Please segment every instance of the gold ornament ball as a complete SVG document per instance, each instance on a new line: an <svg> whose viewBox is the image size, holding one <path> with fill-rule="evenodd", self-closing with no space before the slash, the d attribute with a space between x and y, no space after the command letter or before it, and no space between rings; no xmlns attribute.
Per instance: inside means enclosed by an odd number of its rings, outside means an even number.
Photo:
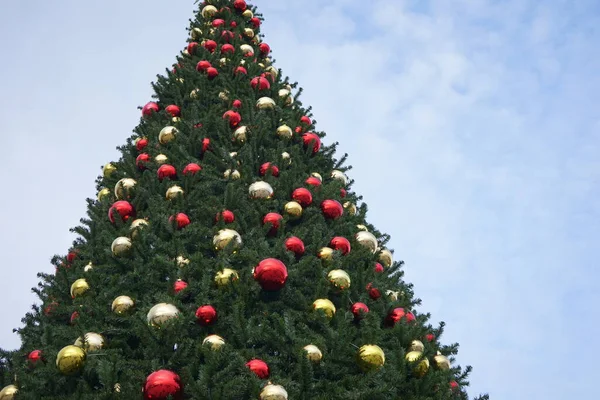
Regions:
<svg viewBox="0 0 600 400"><path fill-rule="evenodd" d="M190 93L190 98L194 99L198 99L200 95L200 89L197 88L197 89L192 90Z"/></svg>
<svg viewBox="0 0 600 400"><path fill-rule="evenodd" d="M5 387L0 391L0 400L13 400L18 391L18 388L14 385L9 385Z"/></svg>
<svg viewBox="0 0 600 400"><path fill-rule="evenodd" d="M166 194L166 198L167 200L171 200L175 199L180 196L183 196L184 192L182 188L178 185L174 185L167 190Z"/></svg>
<svg viewBox="0 0 600 400"><path fill-rule="evenodd" d="M305 350L307 359L314 363L319 363L322 359L323 356L321 351L317 346L313 345L308 345L303 348Z"/></svg>
<svg viewBox="0 0 600 400"><path fill-rule="evenodd" d="M349 201L348 201L343 204L344 209L348 212L348 214L352 216L356 215L357 211L357 209L356 205Z"/></svg>
<svg viewBox="0 0 600 400"><path fill-rule="evenodd" d="M282 138L288 139L292 137L293 136L293 132L291 128L289 126L285 125L282 125L277 128L277 135Z"/></svg>
<svg viewBox="0 0 600 400"><path fill-rule="evenodd" d="M110 177L117 169L112 163L107 163L103 168L103 176L106 178Z"/></svg>
<svg viewBox="0 0 600 400"><path fill-rule="evenodd" d="M221 91L218 96L220 100L224 101L228 101L229 99L229 95L228 97L229 91L225 90L223 91Z"/></svg>
<svg viewBox="0 0 600 400"><path fill-rule="evenodd" d="M190 264L190 260L181 255L176 258L177 267L182 268Z"/></svg>
<svg viewBox="0 0 600 400"><path fill-rule="evenodd" d="M93 270L93 265L90 261L84 268L84 272L89 272Z"/></svg>
<svg viewBox="0 0 600 400"><path fill-rule="evenodd" d="M257 108L263 110L270 109L274 109L276 105L275 101L272 98L268 97L262 97L257 100L256 105Z"/></svg>
<svg viewBox="0 0 600 400"><path fill-rule="evenodd" d="M98 201L102 202L105 199L109 199L109 197L111 193L110 189L106 188L103 188L98 192L97 197Z"/></svg>
<svg viewBox="0 0 600 400"><path fill-rule="evenodd" d="M437 368L441 370L449 370L450 368L450 363L449 359L438 351L436 356L434 356L434 361Z"/></svg>
<svg viewBox="0 0 600 400"><path fill-rule="evenodd" d="M239 142L242 143L246 141L247 139L247 134L248 130L247 126L239 126L234 132L234 139Z"/></svg>
<svg viewBox="0 0 600 400"><path fill-rule="evenodd" d="M159 133L159 142L164 145L165 144L169 143L175 139L178 133L178 129L172 126L165 126Z"/></svg>
<svg viewBox="0 0 600 400"><path fill-rule="evenodd" d="M228 63L229 61L230 60L224 57L219 60L219 62L221 67L225 67Z"/></svg>
<svg viewBox="0 0 600 400"><path fill-rule="evenodd" d="M213 238L213 244L216 250L222 250L226 248L230 243L233 243L232 247L234 251L241 247L242 243L241 235L237 231L230 229L223 229L218 232Z"/></svg>
<svg viewBox="0 0 600 400"><path fill-rule="evenodd" d="M330 271L328 275L328 279L333 286L338 289L343 290L347 289L351 286L351 281L350 277L346 271L339 269Z"/></svg>
<svg viewBox="0 0 600 400"><path fill-rule="evenodd" d="M411 351L405 355L405 359L411 363L415 363L415 362L419 361L414 368L413 372L417 377L421 377L425 375L429 368L429 360L425 358L422 359L423 353L420 351Z"/></svg>
<svg viewBox="0 0 600 400"><path fill-rule="evenodd" d="M134 301L128 296L123 295L114 299L111 307L112 311L118 315L124 315L130 311L134 306Z"/></svg>
<svg viewBox="0 0 600 400"><path fill-rule="evenodd" d="M359 231L355 236L356 241L361 245L367 248L373 253L377 252L378 246L378 242L376 237L371 233L367 231Z"/></svg>
<svg viewBox="0 0 600 400"><path fill-rule="evenodd" d="M234 269L225 268L221 271L217 272L214 279L217 286L221 288L228 286L233 282L239 280L239 274Z"/></svg>
<svg viewBox="0 0 600 400"><path fill-rule="evenodd" d="M322 310L329 319L333 318L334 314L336 313L336 309L334 305L330 300L326 299L316 299L313 304L313 308L315 311L320 310Z"/></svg>
<svg viewBox="0 0 600 400"><path fill-rule="evenodd" d="M166 155L162 154L158 154L154 159L157 165L162 165L168 162L168 158Z"/></svg>
<svg viewBox="0 0 600 400"><path fill-rule="evenodd" d="M358 363L363 371L370 371L378 369L382 367L385 363L385 355L383 351L379 346L375 345L364 345L359 349L358 356Z"/></svg>
<svg viewBox="0 0 600 400"><path fill-rule="evenodd" d="M80 297L84 294L90 289L89 285L85 279L78 279L71 285L70 292L72 298Z"/></svg>
<svg viewBox="0 0 600 400"><path fill-rule="evenodd" d="M269 183L262 181L258 181L250 185L249 190L249 194L251 198L256 199L270 199L273 194L273 189Z"/></svg>
<svg viewBox="0 0 600 400"><path fill-rule="evenodd" d="M409 348L409 352L423 352L424 350L424 344L419 340L413 340Z"/></svg>
<svg viewBox="0 0 600 400"><path fill-rule="evenodd" d="M228 169L224 172L224 178L227 179L237 180L241 178L241 175L239 171L238 170L234 170Z"/></svg>
<svg viewBox="0 0 600 400"><path fill-rule="evenodd" d="M201 38L203 34L202 30L198 28L193 28L190 33L191 37L193 40L197 40Z"/></svg>
<svg viewBox="0 0 600 400"><path fill-rule="evenodd" d="M277 79L279 73L277 69L276 68L272 66L269 66L265 68L265 73L270 74L272 75L274 79L272 80L276 80L276 77ZM291 87L290 87L288 89L291 93Z"/></svg>
<svg viewBox="0 0 600 400"><path fill-rule="evenodd" d="M286 390L280 385L268 384L263 389L260 394L260 400L288 400L288 394Z"/></svg>
<svg viewBox="0 0 600 400"><path fill-rule="evenodd" d="M298 202L294 201L289 201L291 202L286 203L284 207L284 212L292 219L297 219L301 217L303 211L302 207Z"/></svg>
<svg viewBox="0 0 600 400"><path fill-rule="evenodd" d="M242 14L244 18L250 19L254 17L254 16L253 12L249 9L246 9Z"/></svg>
<svg viewBox="0 0 600 400"><path fill-rule="evenodd" d="M147 321L150 325L155 327L159 327L168 321L178 316L179 312L177 308L174 305L165 303L159 303L151 308L147 315Z"/></svg>
<svg viewBox="0 0 600 400"><path fill-rule="evenodd" d="M293 98L291 95L291 91L288 91L290 90L284 88L279 90L278 93L279 98L283 100L285 104L290 105L292 102L293 104Z"/></svg>
<svg viewBox="0 0 600 400"><path fill-rule="evenodd" d="M328 247L322 247L318 252L318 257L322 260L326 262L329 262L333 260L333 256L334 250Z"/></svg>
<svg viewBox="0 0 600 400"><path fill-rule="evenodd" d="M291 159L291 155L287 152L283 152L281 155L283 161L284 160L287 164L287 165L291 165L292 161Z"/></svg>
<svg viewBox="0 0 600 400"><path fill-rule="evenodd" d="M130 230L130 234L132 239L136 238L140 230L147 226L148 226L148 222L144 219L137 219L132 222L132 223L129 230Z"/></svg>
<svg viewBox="0 0 600 400"><path fill-rule="evenodd" d="M86 358L86 354L84 350L77 346L73 345L69 345L60 350L57 356L56 360L56 364L59 370L62 374L69 375L73 374L79 371L83 366Z"/></svg>
<svg viewBox="0 0 600 400"><path fill-rule="evenodd" d="M120 200L124 199L129 198L133 195L133 191L137 183L135 179L129 178L124 178L119 180L115 186L114 194L116 198Z"/></svg>
<svg viewBox="0 0 600 400"><path fill-rule="evenodd" d="M360 231L367 231L368 233L368 229L365 225L359 224L358 223L357 228Z"/></svg>
<svg viewBox="0 0 600 400"><path fill-rule="evenodd" d="M331 174L331 177L332 179L340 181L344 186L346 186L348 182L348 179L346 175L341 171L337 170L333 170Z"/></svg>
<svg viewBox="0 0 600 400"><path fill-rule="evenodd" d="M397 301L399 298L401 293L397 291L387 290L386 293L387 297L392 301Z"/></svg>
<svg viewBox="0 0 600 400"><path fill-rule="evenodd" d="M251 56L254 54L254 50L252 46L247 44L242 44L240 47L240 49L243 55L246 56Z"/></svg>
<svg viewBox="0 0 600 400"><path fill-rule="evenodd" d="M384 266L389 267L393 264L393 256L390 250L386 249L383 249L380 254L379 256L379 260Z"/></svg>
<svg viewBox="0 0 600 400"><path fill-rule="evenodd" d="M255 33L253 29L249 28L245 28L244 31L244 35L249 38L253 38L255 35Z"/></svg>
<svg viewBox="0 0 600 400"><path fill-rule="evenodd" d="M225 342L223 338L217 335L208 335L203 341L202 344L206 346L209 346L211 350L215 351L218 350L225 345Z"/></svg>
<svg viewBox="0 0 600 400"><path fill-rule="evenodd" d="M118 237L112 242L111 246L111 250L114 256L126 256L129 252L131 250L132 244L131 240L129 238L125 237Z"/></svg>
<svg viewBox="0 0 600 400"><path fill-rule="evenodd" d="M104 338L98 333L89 332L84 335L84 340L80 337L75 341L74 345L83 348L88 352L93 352L101 350L104 346Z"/></svg>
<svg viewBox="0 0 600 400"><path fill-rule="evenodd" d="M172 122L176 124L181 122L181 118L179 117L173 117L172 120Z"/></svg>
<svg viewBox="0 0 600 400"><path fill-rule="evenodd" d="M218 10L215 6L211 5L208 5L204 7L201 12L202 17L206 19L209 19L213 17L217 14Z"/></svg>
<svg viewBox="0 0 600 400"><path fill-rule="evenodd" d="M316 178L320 181L322 182L323 180L322 175L317 172L313 172L312 174L311 172L311 176Z"/></svg>

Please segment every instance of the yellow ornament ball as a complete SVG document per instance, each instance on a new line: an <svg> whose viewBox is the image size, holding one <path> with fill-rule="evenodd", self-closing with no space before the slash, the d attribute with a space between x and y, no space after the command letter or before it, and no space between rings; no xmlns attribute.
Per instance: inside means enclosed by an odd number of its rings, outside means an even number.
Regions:
<svg viewBox="0 0 600 400"><path fill-rule="evenodd" d="M383 249L380 254L379 256L379 260L384 266L389 267L393 264L393 256L390 250L386 249Z"/></svg>
<svg viewBox="0 0 600 400"><path fill-rule="evenodd" d="M355 236L356 241L361 245L367 248L373 253L377 252L378 246L378 242L376 237L371 233L367 231L359 231Z"/></svg>
<svg viewBox="0 0 600 400"><path fill-rule="evenodd" d="M272 98L268 97L262 97L257 100L256 105L257 108L263 110L274 109L276 105L275 101Z"/></svg>
<svg viewBox="0 0 600 400"><path fill-rule="evenodd" d="M190 261L190 260L181 255L176 258L177 267L178 266L179 268L183 268L188 265L189 265Z"/></svg>
<svg viewBox="0 0 600 400"><path fill-rule="evenodd" d="M125 199L130 198L133 194L134 189L137 183L135 179L129 178L124 178L119 180L115 186L114 193L117 199L121 200Z"/></svg>
<svg viewBox="0 0 600 400"><path fill-rule="evenodd" d="M111 307L112 311L118 315L123 315L127 314L131 310L132 310L135 304L133 300L128 296L123 295L114 299Z"/></svg>
<svg viewBox="0 0 600 400"><path fill-rule="evenodd" d="M255 34L254 30L251 28L244 28L244 32L243 30L244 36L245 36L249 38L254 38Z"/></svg>
<svg viewBox="0 0 600 400"><path fill-rule="evenodd" d="M364 345L359 349L358 356L358 363L360 367L364 371L370 371L378 369L382 367L385 363L385 355L383 351L379 346L375 345Z"/></svg>
<svg viewBox="0 0 600 400"><path fill-rule="evenodd" d="M135 219L130 226L130 235L132 239L136 238L140 230L147 226L148 226L148 222L144 219Z"/></svg>
<svg viewBox="0 0 600 400"><path fill-rule="evenodd" d="M0 400L13 400L18 391L18 390L17 386L13 385L9 385L5 387L0 391Z"/></svg>
<svg viewBox="0 0 600 400"><path fill-rule="evenodd" d="M84 279L78 279L71 285L70 292L72 298L76 298L81 296L85 294L90 288L90 287L86 280Z"/></svg>
<svg viewBox="0 0 600 400"><path fill-rule="evenodd" d="M190 93L190 98L194 99L198 99L200 96L200 89L197 88L197 89L192 90Z"/></svg>
<svg viewBox="0 0 600 400"><path fill-rule="evenodd" d="M83 368L86 357L85 351L81 348L77 346L73 345L69 345L60 350L57 356L56 360L56 364L59 370L62 374L69 375L73 374L79 371Z"/></svg>
<svg viewBox="0 0 600 400"><path fill-rule="evenodd" d="M107 163L103 168L103 176L106 178L110 177L117 169L112 163Z"/></svg>
<svg viewBox="0 0 600 400"><path fill-rule="evenodd" d="M207 336L202 343L204 346L208 346L212 351L218 350L224 346L225 342L223 338L215 334Z"/></svg>
<svg viewBox="0 0 600 400"><path fill-rule="evenodd" d="M249 9L245 9L242 14L244 18L250 19L254 17L254 16L253 12Z"/></svg>
<svg viewBox="0 0 600 400"><path fill-rule="evenodd" d="M93 270L93 266L92 262L89 262L84 268L84 272L89 272Z"/></svg>
<svg viewBox="0 0 600 400"><path fill-rule="evenodd" d="M202 9L201 14L203 18L208 19L212 18L217 14L218 10L215 6L211 5L207 5Z"/></svg>
<svg viewBox="0 0 600 400"><path fill-rule="evenodd" d="M350 288L351 281L350 277L346 271L339 269L330 271L328 275L328 279L333 286L338 289L343 290Z"/></svg>
<svg viewBox="0 0 600 400"><path fill-rule="evenodd" d="M228 169L224 172L224 178L227 179L237 180L241 178L241 175L239 171L238 170L234 170Z"/></svg>
<svg viewBox="0 0 600 400"><path fill-rule="evenodd" d="M167 190L166 195L166 199L169 200L173 200L177 198L178 197L183 196L184 192L182 188L178 185L174 185Z"/></svg>
<svg viewBox="0 0 600 400"><path fill-rule="evenodd" d="M349 201L348 201L343 204L344 209L346 210L348 214L352 216L356 215L357 211L357 209L356 205Z"/></svg>
<svg viewBox="0 0 600 400"><path fill-rule="evenodd" d="M237 142L242 143L243 143L247 140L247 136L248 130L247 126L239 126L234 132L234 138Z"/></svg>
<svg viewBox="0 0 600 400"><path fill-rule="evenodd" d="M347 185L348 181L348 177L341 171L337 170L333 170L331 174L331 178L340 182L345 186Z"/></svg>
<svg viewBox="0 0 600 400"><path fill-rule="evenodd" d="M267 384L263 389L260 394L260 400L288 400L288 394L286 390L281 385Z"/></svg>
<svg viewBox="0 0 600 400"><path fill-rule="evenodd" d="M162 154L158 154L154 159L157 165L162 165L168 162L168 158L166 155Z"/></svg>
<svg viewBox="0 0 600 400"><path fill-rule="evenodd" d="M450 363L449 359L438 351L436 356L434 356L434 360L435 364L436 367L441 370L449 370L450 368Z"/></svg>
<svg viewBox="0 0 600 400"><path fill-rule="evenodd" d="M132 243L130 239L126 237L118 237L112 242L111 247L112 254L120 257L128 255L132 247Z"/></svg>
<svg viewBox="0 0 600 400"><path fill-rule="evenodd" d="M240 47L240 49L243 55L247 57L254 55L254 50L252 46L247 44L242 44Z"/></svg>
<svg viewBox="0 0 600 400"><path fill-rule="evenodd" d="M409 348L409 352L413 352L414 351L419 352L423 352L424 350L424 345L421 341L417 340L413 340Z"/></svg>
<svg viewBox="0 0 600 400"><path fill-rule="evenodd" d="M80 337L75 341L74 345L85 349L87 353L101 350L104 346L104 340L103 336L97 333L89 332L84 335L84 340Z"/></svg>
<svg viewBox="0 0 600 400"><path fill-rule="evenodd" d="M179 311L174 305L165 303L159 303L151 308L147 315L147 321L149 325L156 327L160 327L169 321L177 317L179 313Z"/></svg>
<svg viewBox="0 0 600 400"><path fill-rule="evenodd" d="M324 312L324 313L329 319L333 318L334 314L336 313L336 309L334 305L330 300L326 299L318 299L314 301L313 305L313 309L316 311L320 310Z"/></svg>
<svg viewBox="0 0 600 400"><path fill-rule="evenodd" d="M201 29L197 28L193 28L190 33L191 38L194 40L198 40L201 38L202 38L203 33Z"/></svg>
<svg viewBox="0 0 600 400"><path fill-rule="evenodd" d="M367 231L368 233L368 228L364 225L362 224L360 224L356 226L359 231Z"/></svg>
<svg viewBox="0 0 600 400"><path fill-rule="evenodd" d="M270 199L273 194L273 189L269 183L262 181L258 181L250 185L249 190L249 194L251 198L256 199Z"/></svg>
<svg viewBox="0 0 600 400"><path fill-rule="evenodd" d="M159 142L164 145L165 144L172 142L176 137L178 133L178 129L172 126L165 126L159 133Z"/></svg>
<svg viewBox="0 0 600 400"><path fill-rule="evenodd" d="M284 212L292 219L297 219L301 217L303 211L302 207L298 202L294 201L289 201L284 207Z"/></svg>
<svg viewBox="0 0 600 400"><path fill-rule="evenodd" d="M217 272L214 279L217 286L221 288L228 286L233 282L239 280L239 274L234 269L225 268L221 271Z"/></svg>
<svg viewBox="0 0 600 400"><path fill-rule="evenodd" d="M308 345L303 348L306 353L306 358L315 363L319 363L322 359L323 355L321 351L317 346L313 345Z"/></svg>
<svg viewBox="0 0 600 400"><path fill-rule="evenodd" d="M415 363L419 361L414 368L413 372L417 377L421 377L425 375L429 368L429 359L423 358L423 352L419 351L411 351L406 354L405 359L411 363Z"/></svg>
<svg viewBox="0 0 600 400"><path fill-rule="evenodd" d="M316 178L320 181L321 181L322 183L323 179L321 174L317 172L313 172L312 174L311 172L311 176Z"/></svg>
<svg viewBox="0 0 600 400"><path fill-rule="evenodd" d="M102 201L106 199L110 199L110 197L109 197L111 193L110 189L106 188L103 188L98 192L97 197L98 201L102 202Z"/></svg>
<svg viewBox="0 0 600 400"><path fill-rule="evenodd" d="M216 250L222 250L226 248L231 242L233 251L237 250L242 245L242 241L241 236L237 231L230 229L223 229L218 232L213 238L213 244Z"/></svg>
<svg viewBox="0 0 600 400"><path fill-rule="evenodd" d="M293 134L293 132L291 128L287 125L282 125L277 128L277 135L281 138L287 139L292 138Z"/></svg>
<svg viewBox="0 0 600 400"><path fill-rule="evenodd" d="M324 247L319 250L317 254L320 259L325 262L329 262L333 260L333 256L334 250L328 247Z"/></svg>

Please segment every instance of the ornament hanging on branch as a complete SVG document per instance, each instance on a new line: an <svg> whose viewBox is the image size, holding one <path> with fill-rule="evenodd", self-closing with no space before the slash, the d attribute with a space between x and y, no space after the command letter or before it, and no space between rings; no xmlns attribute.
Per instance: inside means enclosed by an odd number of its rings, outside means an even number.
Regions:
<svg viewBox="0 0 600 400"><path fill-rule="evenodd" d="M284 263L279 260L272 258L263 259L254 269L253 274L254 279L259 283L263 290L270 291L276 291L280 290L284 287L288 277L287 269Z"/></svg>
<svg viewBox="0 0 600 400"><path fill-rule="evenodd" d="M167 370L158 370L149 375L146 380L143 390L144 400L165 400L169 399L176 400L181 400L183 397L183 387L179 376L174 372Z"/></svg>
<svg viewBox="0 0 600 400"><path fill-rule="evenodd" d="M263 379L267 379L269 376L269 368L267 364L263 361L259 359L253 359L246 363L246 365L258 378Z"/></svg>
<svg viewBox="0 0 600 400"><path fill-rule="evenodd" d="M361 368L366 372L376 370L382 367L385 363L385 355L383 351L379 346L375 345L364 345L359 349L358 356L358 363Z"/></svg>
<svg viewBox="0 0 600 400"><path fill-rule="evenodd" d="M81 348L72 344L61 349L57 355L56 364L60 372L65 375L71 375L76 373L80 371L83 367L86 359L86 355L85 351Z"/></svg>
<svg viewBox="0 0 600 400"><path fill-rule="evenodd" d="M334 200L324 200L321 204L321 209L325 217L329 219L337 219L343 215L343 207L338 201Z"/></svg>

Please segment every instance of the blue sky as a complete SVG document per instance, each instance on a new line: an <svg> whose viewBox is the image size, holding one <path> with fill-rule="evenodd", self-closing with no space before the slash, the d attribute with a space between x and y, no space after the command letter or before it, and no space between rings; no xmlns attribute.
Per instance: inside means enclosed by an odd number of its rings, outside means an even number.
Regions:
<svg viewBox="0 0 600 400"><path fill-rule="evenodd" d="M587 398L599 376L593 345L600 334L597 260L599 255L600 93L600 3L591 0L534 2L530 0L381 1L255 0L267 19L262 28L278 66L304 89L303 104L312 105L318 128L329 133L326 142L340 141L340 153L348 152L354 188L369 206L369 220L389 235L397 257L406 260L406 276L423 302L421 309L448 323L444 341L461 343L458 363L475 367L470 393L488 392L496 399L544 399ZM175 54L185 46L187 22L194 8L191 0L164 3L157 0L86 2L67 0L54 3L32 0L4 4L0 16L0 122L4 165L0 172L5 194L0 199L2 274L0 296L3 304L0 347L17 347L18 339L11 332L34 299L29 289L37 284L37 271L53 271L48 259L55 253L64 254L74 237L68 231L85 214L85 197L95 197L94 180L103 164L118 157L115 147L123 143L139 119L138 107L151 97L150 82L174 62Z"/></svg>

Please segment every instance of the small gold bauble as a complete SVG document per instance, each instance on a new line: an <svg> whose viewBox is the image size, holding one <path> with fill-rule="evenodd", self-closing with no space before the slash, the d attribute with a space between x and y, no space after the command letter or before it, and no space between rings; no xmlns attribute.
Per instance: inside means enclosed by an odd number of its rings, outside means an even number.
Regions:
<svg viewBox="0 0 600 400"><path fill-rule="evenodd" d="M155 159L154 159L157 165L162 165L168 162L168 158L167 156L163 154L160 154L156 156Z"/></svg>
<svg viewBox="0 0 600 400"><path fill-rule="evenodd" d="M357 209L356 205L349 201L348 201L343 204L344 209L348 212L348 214L353 216L356 215L357 211Z"/></svg>
<svg viewBox="0 0 600 400"><path fill-rule="evenodd" d="M288 394L286 390L280 385L268 384L262 390L260 394L260 400L288 400Z"/></svg>
<svg viewBox="0 0 600 400"><path fill-rule="evenodd" d="M269 109L274 109L276 105L275 101L272 98L268 97L262 97L257 100L256 105L257 108L262 110Z"/></svg>
<svg viewBox="0 0 600 400"><path fill-rule="evenodd" d="M147 315L147 320L149 324L155 327L160 327L168 321L178 316L179 312L177 308L174 305L165 303L159 303L151 308Z"/></svg>
<svg viewBox="0 0 600 400"><path fill-rule="evenodd" d="M339 181L345 186L347 185L348 181L348 179L346 175L341 171L337 170L333 170L331 174L331 176L334 180L338 180Z"/></svg>
<svg viewBox="0 0 600 400"><path fill-rule="evenodd" d="M186 57L190 56L190 54L188 50L187 49L186 47L182 52L183 56L187 56Z"/></svg>
<svg viewBox="0 0 600 400"><path fill-rule="evenodd" d="M223 338L215 334L207 336L203 341L202 344L206 346L209 346L213 351L218 350L225 345L225 342Z"/></svg>
<svg viewBox="0 0 600 400"><path fill-rule="evenodd" d="M223 229L218 232L213 238L213 245L216 250L222 250L226 248L232 242L232 248L235 252L242 244L242 239L240 235L237 231L230 229Z"/></svg>
<svg viewBox="0 0 600 400"><path fill-rule="evenodd" d="M285 125L282 125L277 128L277 133L279 137L287 139L291 138L293 136L293 132L291 128L289 126Z"/></svg>
<svg viewBox="0 0 600 400"><path fill-rule="evenodd" d="M56 360L56 364L60 372L66 375L70 375L75 373L79 371L83 366L86 358L86 353L82 348L73 345L69 345L60 350L57 356Z"/></svg>
<svg viewBox="0 0 600 400"><path fill-rule="evenodd" d="M414 368L413 372L416 376L421 377L425 375L429 368L429 360L425 358L422 359L423 353L420 351L411 351L404 356L409 363L414 363L420 360Z"/></svg>
<svg viewBox="0 0 600 400"><path fill-rule="evenodd" d="M179 117L172 117L172 122L176 124L181 122L181 118Z"/></svg>
<svg viewBox="0 0 600 400"><path fill-rule="evenodd" d="M112 311L118 315L123 315L130 311L134 306L134 301L128 296L122 296L115 298L111 307Z"/></svg>
<svg viewBox="0 0 600 400"><path fill-rule="evenodd" d="M78 279L71 285L70 292L72 298L80 297L84 294L90 289L89 285L85 279Z"/></svg>
<svg viewBox="0 0 600 400"><path fill-rule="evenodd" d="M329 319L331 319L334 315L336 311L336 309L334 305L330 300L326 299L318 299L314 301L313 305L313 309L316 310L322 310Z"/></svg>
<svg viewBox="0 0 600 400"><path fill-rule="evenodd" d="M330 271L328 275L328 279L332 285L338 289L342 290L349 289L351 282L350 277L346 271L340 269Z"/></svg>
<svg viewBox="0 0 600 400"><path fill-rule="evenodd" d="M303 348L306 352L306 358L315 363L319 363L322 359L323 356L322 353L318 347L314 345L308 345Z"/></svg>
<svg viewBox="0 0 600 400"><path fill-rule="evenodd" d="M109 199L109 197L111 193L110 189L106 188L103 188L98 192L97 197L98 201L102 202L105 199Z"/></svg>
<svg viewBox="0 0 600 400"><path fill-rule="evenodd" d="M220 100L224 101L228 101L229 99L229 95L228 97L229 91L227 90L223 90L225 91L221 91L218 96Z"/></svg>
<svg viewBox="0 0 600 400"><path fill-rule="evenodd" d="M184 192L182 188L178 185L174 185L167 190L166 195L166 199L171 200L172 200L180 196L183 196Z"/></svg>
<svg viewBox="0 0 600 400"><path fill-rule="evenodd" d="M310 174L312 175L311 176L316 178L320 181L322 182L323 180L322 176L318 172L314 172Z"/></svg>
<svg viewBox="0 0 600 400"><path fill-rule="evenodd" d="M224 57L219 60L219 63L221 67L225 67L228 63L230 61L226 58Z"/></svg>
<svg viewBox="0 0 600 400"><path fill-rule="evenodd" d="M387 249L382 249L382 250L379 256L379 260L384 266L389 267L393 264L393 256L391 252Z"/></svg>
<svg viewBox="0 0 600 400"><path fill-rule="evenodd" d="M286 161L288 165L290 165L292 161L291 159L291 155L287 152L284 152L281 154L282 160Z"/></svg>
<svg viewBox="0 0 600 400"><path fill-rule="evenodd" d="M132 243L130 239L126 237L118 237L112 242L111 246L111 250L114 256L124 256L128 254L131 249L132 245Z"/></svg>
<svg viewBox="0 0 600 400"><path fill-rule="evenodd" d="M400 292L396 291L388 290L386 292L387 297L392 301L397 301L400 296Z"/></svg>
<svg viewBox="0 0 600 400"><path fill-rule="evenodd" d="M89 332L84 335L84 340L80 337L75 341L74 345L85 349L87 353L98 351L102 349L104 345L104 338L98 333Z"/></svg>
<svg viewBox="0 0 600 400"><path fill-rule="evenodd" d="M242 14L246 19L250 19L254 17L253 12L249 9L245 9Z"/></svg>
<svg viewBox="0 0 600 400"><path fill-rule="evenodd" d="M298 202L294 201L290 201L284 206L284 210L287 215L292 219L297 219L301 217L303 211L302 207Z"/></svg>
<svg viewBox="0 0 600 400"><path fill-rule="evenodd" d="M234 132L234 139L239 142L242 143L246 141L247 139L247 134L248 128L245 126L239 126Z"/></svg>
<svg viewBox="0 0 600 400"><path fill-rule="evenodd" d="M318 257L324 261L329 261L333 260L333 253L334 253L333 249L332 249L328 247L322 247L318 252Z"/></svg>
<svg viewBox="0 0 600 400"><path fill-rule="evenodd" d="M13 385L9 385L5 387L0 391L0 400L13 400L18 391L18 390L17 386Z"/></svg>
<svg viewBox="0 0 600 400"><path fill-rule="evenodd" d="M234 269L225 268L221 271L217 272L214 279L217 286L222 288L228 286L233 282L239 280L239 274Z"/></svg>
<svg viewBox="0 0 600 400"><path fill-rule="evenodd" d="M148 225L148 222L144 219L135 219L130 226L130 230L129 228L131 238L134 239L136 238L140 230L144 228L144 227Z"/></svg>
<svg viewBox="0 0 600 400"><path fill-rule="evenodd" d="M118 383L116 383L113 387L114 392L119 393L121 392L121 385Z"/></svg>
<svg viewBox="0 0 600 400"><path fill-rule="evenodd" d="M90 261L84 268L84 272L89 272L93 270L93 265Z"/></svg>
<svg viewBox="0 0 600 400"><path fill-rule="evenodd" d="M213 17L217 14L218 10L215 6L211 5L207 5L202 9L201 14L203 18L208 19Z"/></svg>
<svg viewBox="0 0 600 400"><path fill-rule="evenodd" d="M367 231L359 231L355 236L357 242L368 249L373 253L377 252L378 246L378 242L376 237L371 233Z"/></svg>
<svg viewBox="0 0 600 400"><path fill-rule="evenodd" d="M192 90L190 93L190 98L194 99L198 99L200 95L200 89L197 88L197 89Z"/></svg>
<svg viewBox="0 0 600 400"><path fill-rule="evenodd" d="M120 200L124 199L129 198L133 195L133 191L137 183L135 179L129 178L124 178L119 180L115 186L114 192L116 198Z"/></svg>
<svg viewBox="0 0 600 400"><path fill-rule="evenodd" d="M253 38L255 35L255 33L253 29L249 28L245 28L243 32L245 36L249 38Z"/></svg>
<svg viewBox="0 0 600 400"><path fill-rule="evenodd" d="M106 178L110 177L117 169L112 163L107 163L103 168L103 176Z"/></svg>
<svg viewBox="0 0 600 400"><path fill-rule="evenodd" d="M434 361L437 368L441 370L449 370L450 368L450 363L449 359L438 351L436 356L434 356Z"/></svg>
<svg viewBox="0 0 600 400"><path fill-rule="evenodd" d="M178 129L172 126L166 126L160 131L159 136L159 142L164 145L174 140L178 133Z"/></svg>
<svg viewBox="0 0 600 400"><path fill-rule="evenodd" d="M359 231L367 231L368 233L368 228L364 225L360 224L356 226Z"/></svg>
<svg viewBox="0 0 600 400"><path fill-rule="evenodd" d="M180 268L182 268L186 266L190 263L190 260L180 255L176 259L177 266Z"/></svg>
<svg viewBox="0 0 600 400"><path fill-rule="evenodd" d="M283 88L279 90L278 93L279 98L284 99L290 98L291 100L291 91L286 88Z"/></svg>
<svg viewBox="0 0 600 400"><path fill-rule="evenodd" d="M193 40L197 40L201 38L203 34L202 30L198 28L193 28L190 33L190 35Z"/></svg>
<svg viewBox="0 0 600 400"><path fill-rule="evenodd" d="M250 56L254 54L254 50L252 46L247 44L242 44L240 47L240 49L243 55L246 56Z"/></svg>
<svg viewBox="0 0 600 400"><path fill-rule="evenodd" d="M271 66L267 66L265 69L265 73L272 75L274 79L272 80L276 80L276 77L277 79L279 73L277 69L275 67ZM291 92L291 88L289 88L290 93Z"/></svg>
<svg viewBox="0 0 600 400"><path fill-rule="evenodd" d="M230 179L235 180L240 179L241 175L239 171L238 170L234 170L228 169L224 172L224 178L226 179Z"/></svg>
<svg viewBox="0 0 600 400"><path fill-rule="evenodd" d="M409 352L413 352L414 351L419 352L423 352L424 350L424 344L419 340L413 340L409 348Z"/></svg>
<svg viewBox="0 0 600 400"><path fill-rule="evenodd" d="M270 199L273 194L273 189L269 183L262 181L257 181L250 185L249 190L250 197L254 199Z"/></svg>
<svg viewBox="0 0 600 400"><path fill-rule="evenodd" d="M358 356L358 363L361 368L365 371L370 371L378 369L384 365L385 361L385 355L383 351L379 346L375 345L364 345L359 349Z"/></svg>

